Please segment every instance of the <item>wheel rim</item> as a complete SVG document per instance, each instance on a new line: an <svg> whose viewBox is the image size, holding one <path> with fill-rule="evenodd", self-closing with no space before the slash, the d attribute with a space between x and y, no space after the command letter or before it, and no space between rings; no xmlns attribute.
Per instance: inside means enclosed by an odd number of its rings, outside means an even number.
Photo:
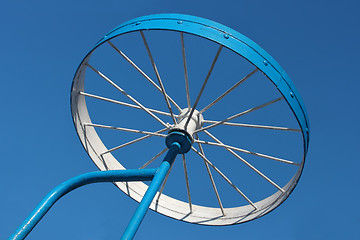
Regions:
<svg viewBox="0 0 360 240"><path fill-rule="evenodd" d="M166 150L163 142L156 154L152 153L145 157L145 151L155 148L152 142L142 143L151 139L163 139L167 132L179 126L168 126L166 119L173 124L180 120L177 116L182 109L195 107L195 112L204 114L203 127L194 128L193 148L188 155L179 156L177 162L182 165L184 178L182 184L186 190L181 200L165 194L166 190L170 191L170 195L177 195L176 190L178 186L171 187L171 175L160 190L150 208L169 217L188 222L209 225L227 225L245 222L262 216L279 206L290 194L299 180L303 167L308 147L309 135L308 119L304 105L292 82L276 61L252 41L235 31L220 24L204 19L191 16L175 14L161 14L137 18L121 25L113 30L98 42L81 63L75 75L71 92L71 106L74 124L80 139L86 151L100 170L124 169L130 167L146 167L158 161ZM297 161L249 150L232 143L245 138L244 129L284 132L283 143L290 139L286 134L298 134L302 144L301 148L302 152L296 151ZM179 87L176 81L169 80L162 67L170 61L157 61L154 51L166 43L176 45L179 60L182 64L182 90L184 100L179 104L177 91ZM264 116L282 113L282 107L267 115L263 113L260 117L265 124L240 123L236 121L274 106L280 102L287 106L293 120L298 124L297 128L280 127L269 129ZM243 102L236 94L250 79L255 78L265 78L272 83L272 90L267 95L257 88L255 92L260 94L246 109ZM205 80L194 79L192 74L195 70L188 65L192 56L187 49L200 48L202 44L211 46L211 59L206 63L207 67ZM202 163L203 176L206 175L213 201L198 204L191 190L198 178L189 176L201 173L189 167L197 161ZM217 60L223 57L245 59L241 66L247 70L247 74L232 74L238 79L230 83L218 78L221 72L216 72L222 65ZM122 191L139 202L147 188L146 183L115 183ZM145 158L140 165L132 165L121 158L116 152L136 145ZM263 194L252 193L257 186L243 170L231 171L240 163L246 169L270 185L276 192L267 191ZM105 58L110 51L119 61L123 60L116 72L124 71L121 76L109 77L111 64L102 64L101 60L110 60ZM146 54L141 61L148 62L146 66L121 49L126 43L136 54L136 49L142 47ZM234 195L221 195L225 186L235 192L243 201L240 205L223 201ZM271 167L265 175L262 171L269 163L259 163L260 171L254 164L259 158L288 166L286 167ZM285 184L283 178L278 184L266 175L269 173L278 173L287 170ZM102 130L121 132L125 141L118 145L117 138L107 136ZM95 101L121 106L125 111L112 109L107 111ZM269 141L261 145L261 139L274 134L262 133L253 137L261 146L270 144L271 139L281 139L271 137ZM141 81L146 82L153 93L141 90L137 96L132 90L142 88ZM213 160L211 156L216 156L221 151L228 161L227 165L231 165L228 170L224 161ZM162 97L162 109L156 110L148 106L152 102L160 101ZM129 132L142 135L143 139L133 144L135 137L130 137ZM177 42L163 40L167 35L176 36ZM126 125L109 124L111 118ZM274 90L278 89L278 96L269 100ZM102 89L101 83L110 86L113 90ZM234 180L239 174L243 178L241 183ZM148 118L138 115L134 111L143 112ZM229 75L226 63L224 78ZM251 100L253 95L242 94ZM250 187L242 186L242 182L247 182ZM133 73L125 71L126 67L132 69ZM217 79L218 85L210 85ZM157 85L149 84L149 78ZM221 111L224 116L216 118ZM201 45L196 45L195 41L201 41ZM242 108L237 110L240 101ZM157 125L157 130L150 124ZM161 37L151 38L157 34ZM152 39L160 39L157 43ZM236 126L228 124L236 122ZM176 89L171 91L171 85ZM117 100L120 94L122 100ZM248 160L249 156L256 158ZM133 78L123 76L137 76ZM291 148L284 144L284 148ZM151 77L149 69L153 72ZM127 106L121 105L125 102Z"/></svg>

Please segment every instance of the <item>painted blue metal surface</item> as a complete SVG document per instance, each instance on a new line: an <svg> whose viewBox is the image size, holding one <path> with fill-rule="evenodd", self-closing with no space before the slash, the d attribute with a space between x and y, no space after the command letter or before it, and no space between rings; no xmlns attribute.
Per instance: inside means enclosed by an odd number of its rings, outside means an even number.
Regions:
<svg viewBox="0 0 360 240"><path fill-rule="evenodd" d="M28 217L19 227L9 238L8 240L20 240L25 238L55 203L59 199L66 194L75 189L88 184L100 182L106 182L129 181L147 181L152 180L155 174L159 170L155 169L141 169L137 170L120 170L102 171L86 173L75 177L61 184L52 190L37 206L29 215Z"/></svg>
<svg viewBox="0 0 360 240"><path fill-rule="evenodd" d="M290 106L298 121L304 137L304 151L306 156L309 143L309 122L306 110L302 100L292 81L281 67L269 54L253 41L236 31L226 26L210 20L194 16L179 14L157 14L137 18L126 22L120 25L111 31L100 40L89 53L90 54L100 45L109 40L119 35L135 31L146 30L166 30L183 32L199 36L210 40L222 45L239 54L261 70L276 86Z"/></svg>
<svg viewBox="0 0 360 240"><path fill-rule="evenodd" d="M148 181L152 180L150 185L142 199L121 239L133 239L133 238L141 223L153 199L164 180L165 177L179 152L180 152L182 148L181 144L176 141L180 138L188 139L185 135L168 141L169 145L169 149L162 163L159 168L155 169L116 170L102 171L86 173L75 177L61 184L52 190L35 208L18 228L7 240L21 240L25 238L56 202L58 200L63 196L75 189L88 184L100 182L111 182Z"/></svg>
<svg viewBox="0 0 360 240"><path fill-rule="evenodd" d="M181 146L178 142L173 142L168 151L163 161L155 175L150 185L142 199L131 220L123 234L121 240L129 240L133 238L139 227L146 213L158 190L163 182L165 177L174 161L176 157L180 150Z"/></svg>
<svg viewBox="0 0 360 240"><path fill-rule="evenodd" d="M262 71L275 85L288 103L295 115L300 125L304 139L304 151L306 155L308 149L309 139L309 121L305 107L297 91L289 77L281 67L270 55L254 42L248 38L234 30L221 24L203 18L179 14L159 14L141 17L131 20L120 25L110 32L95 45L88 55L103 43L119 35L135 31L148 30L164 30L177 31L195 35L208 39L224 46L242 56ZM126 170L116 170L87 173L73 178L65 182L54 189L47 195L9 239L24 239L54 204L59 199L70 191L87 184L99 182L134 181L143 181L152 180L150 185L133 216L121 239L132 239L140 225L148 209L163 181L177 155L178 154L187 152L192 143L190 139L183 138L184 143L175 139L183 133L176 132L169 134L166 144L170 148L162 163L158 169Z"/></svg>
<svg viewBox="0 0 360 240"><path fill-rule="evenodd" d="M179 150L179 153L182 154L187 153L191 148L193 142L192 142L191 138L188 133L184 132L181 132L177 130L177 131L170 132L166 138L166 140L165 142L167 147L170 149L171 145L175 142L177 142L181 146Z"/></svg>

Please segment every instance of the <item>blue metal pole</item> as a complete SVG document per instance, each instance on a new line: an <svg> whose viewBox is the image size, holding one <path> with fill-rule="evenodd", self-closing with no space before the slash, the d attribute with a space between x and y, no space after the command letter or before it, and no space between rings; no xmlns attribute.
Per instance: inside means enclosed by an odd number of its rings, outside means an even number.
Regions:
<svg viewBox="0 0 360 240"><path fill-rule="evenodd" d="M148 209L158 190L163 182L166 175L174 161L182 146L177 142L173 142L170 147L162 163L158 169L151 183L142 199L135 212L132 218L122 236L121 240L132 240L137 231Z"/></svg>
<svg viewBox="0 0 360 240"><path fill-rule="evenodd" d="M88 184L100 182L135 181L148 181L153 179L155 174L159 169L137 169L135 170L118 170L102 171L86 173L75 177L61 184L52 190L37 206L30 214L28 217L10 237L8 240L21 240L25 238L42 218L55 203L56 201L69 192L77 188Z"/></svg>

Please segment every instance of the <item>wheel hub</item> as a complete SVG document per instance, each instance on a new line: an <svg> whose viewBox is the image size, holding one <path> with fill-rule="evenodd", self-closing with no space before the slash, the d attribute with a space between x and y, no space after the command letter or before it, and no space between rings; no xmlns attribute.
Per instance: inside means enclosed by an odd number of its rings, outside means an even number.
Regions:
<svg viewBox="0 0 360 240"><path fill-rule="evenodd" d="M204 118L200 112L195 109L190 117L191 109L185 107L180 113L177 118L177 123L169 132L169 134L166 139L166 144L169 148L174 141L178 142L181 146L180 153L185 153L189 151L194 141L194 132L202 127Z"/></svg>
<svg viewBox="0 0 360 240"><path fill-rule="evenodd" d="M174 127L174 129L178 129L186 132L193 138L194 131L195 131L199 129L203 126L203 123L204 119L201 113L195 109L189 121L188 121L190 113L191 113L191 109L188 108L184 108L180 113L177 119L178 124Z"/></svg>

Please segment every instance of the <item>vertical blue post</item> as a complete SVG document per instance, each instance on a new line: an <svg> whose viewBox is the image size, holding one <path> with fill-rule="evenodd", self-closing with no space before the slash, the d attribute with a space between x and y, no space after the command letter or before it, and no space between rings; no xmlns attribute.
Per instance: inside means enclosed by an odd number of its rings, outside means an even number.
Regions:
<svg viewBox="0 0 360 240"><path fill-rule="evenodd" d="M166 175L180 150L181 146L178 142L173 142L170 147L163 161L155 175L151 183L142 199L133 216L131 220L123 234L121 240L132 240L137 231L148 209L158 190L163 182Z"/></svg>

